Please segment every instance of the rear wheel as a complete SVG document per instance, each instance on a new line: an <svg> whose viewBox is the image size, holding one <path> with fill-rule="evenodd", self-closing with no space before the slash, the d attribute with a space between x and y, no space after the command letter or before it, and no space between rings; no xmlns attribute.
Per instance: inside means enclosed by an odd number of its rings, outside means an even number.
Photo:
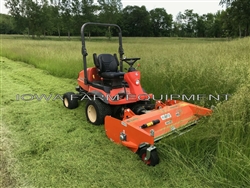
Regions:
<svg viewBox="0 0 250 188"><path fill-rule="evenodd" d="M147 160L145 160L146 156L147 150L148 147L144 147L140 149L139 154L140 157L142 161L146 164L150 166L154 166L158 164L159 164L159 159L158 154L156 150L152 150L150 154L150 158Z"/></svg>
<svg viewBox="0 0 250 188"><path fill-rule="evenodd" d="M104 122L105 116L110 115L112 114L111 107L103 102L97 99L95 100L91 99L93 100L88 100L88 101L85 108L85 112L87 120L91 123L95 125L99 125L104 124Z"/></svg>
<svg viewBox="0 0 250 188"><path fill-rule="evenodd" d="M74 109L78 107L78 98L75 93L71 92L67 92L69 93L65 93L63 96L63 103L66 108L70 109Z"/></svg>

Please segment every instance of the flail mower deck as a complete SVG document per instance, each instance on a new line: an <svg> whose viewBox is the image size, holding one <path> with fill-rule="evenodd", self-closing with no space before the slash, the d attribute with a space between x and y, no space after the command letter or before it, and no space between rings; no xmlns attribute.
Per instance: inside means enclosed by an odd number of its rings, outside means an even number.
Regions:
<svg viewBox="0 0 250 188"><path fill-rule="evenodd" d="M95 125L99 125L104 124L106 134L109 139L114 142L125 146L135 153L139 154L140 158L148 165L154 166L159 163L159 158L154 143L164 137L180 131L196 123L201 117L210 115L212 110L194 105L183 101L171 100L163 101L156 101L153 105L151 102L152 95L145 92L140 83L140 72L133 67L134 63L141 58L123 58L124 52L122 46L122 33L120 27L114 24L94 23L88 22L83 25L81 29L82 43L83 69L78 76L78 85L76 89L79 93L68 92L63 95L63 103L66 108L71 109L78 107L78 101L88 100L85 109L86 118L89 122ZM116 54L93 54L94 67L88 68L86 57L88 55L85 44L84 28L89 25L105 26L118 28L119 36L119 61ZM123 72L123 62L127 63L129 67L127 72Z"/></svg>

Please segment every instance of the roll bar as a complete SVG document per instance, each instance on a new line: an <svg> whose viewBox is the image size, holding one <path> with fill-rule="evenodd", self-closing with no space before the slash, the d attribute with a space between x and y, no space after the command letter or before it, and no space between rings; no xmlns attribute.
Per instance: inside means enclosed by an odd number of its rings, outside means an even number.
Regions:
<svg viewBox="0 0 250 188"><path fill-rule="evenodd" d="M124 51L122 45L122 33L121 29L118 25L114 24L102 23L88 22L84 24L83 24L81 28L81 31L82 47L83 65L84 73L85 76L84 81L85 84L87 84L90 82L87 79L87 62L86 57L88 54L86 49L85 40L84 30L86 26L90 25L101 26L114 27L118 28L119 32L119 46L118 50L120 58L120 71L123 71L123 62L122 62Z"/></svg>

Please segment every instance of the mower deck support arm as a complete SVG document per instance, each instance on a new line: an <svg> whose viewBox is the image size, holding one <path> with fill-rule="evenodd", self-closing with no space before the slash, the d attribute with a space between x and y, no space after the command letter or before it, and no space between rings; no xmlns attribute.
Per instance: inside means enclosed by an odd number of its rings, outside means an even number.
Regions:
<svg viewBox="0 0 250 188"><path fill-rule="evenodd" d="M146 156L144 160L147 161L150 159L151 153L152 151L156 149L157 148L153 145L152 145L148 147L146 152Z"/></svg>

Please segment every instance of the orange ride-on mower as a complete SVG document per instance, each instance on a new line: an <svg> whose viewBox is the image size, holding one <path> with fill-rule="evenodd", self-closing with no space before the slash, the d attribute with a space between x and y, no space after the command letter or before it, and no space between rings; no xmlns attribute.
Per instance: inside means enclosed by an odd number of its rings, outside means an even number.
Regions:
<svg viewBox="0 0 250 188"><path fill-rule="evenodd" d="M132 151L138 154L144 163L151 166L155 166L159 163L159 159L155 145L155 142L164 137L195 124L200 117L209 115L213 112L209 109L197 106L186 102L174 100L168 100L164 102L158 101L151 103L152 95L145 92L140 83L140 72L133 67L134 63L141 58L123 58L124 53L122 45L122 33L120 27L114 24L94 23L89 22L84 24L81 29L82 43L83 69L78 76L78 85L76 89L79 93L68 92L63 95L63 103L66 108L71 109L78 107L78 102L87 99L85 111L87 120L94 125L99 125L104 124L105 131L108 138L113 142L124 145ZM85 40L84 31L85 27L91 25L113 27L117 28L119 33L119 61L116 54L93 54L94 67L88 68L86 57L88 54L85 45ZM123 61L129 65L127 72L123 72Z"/></svg>

